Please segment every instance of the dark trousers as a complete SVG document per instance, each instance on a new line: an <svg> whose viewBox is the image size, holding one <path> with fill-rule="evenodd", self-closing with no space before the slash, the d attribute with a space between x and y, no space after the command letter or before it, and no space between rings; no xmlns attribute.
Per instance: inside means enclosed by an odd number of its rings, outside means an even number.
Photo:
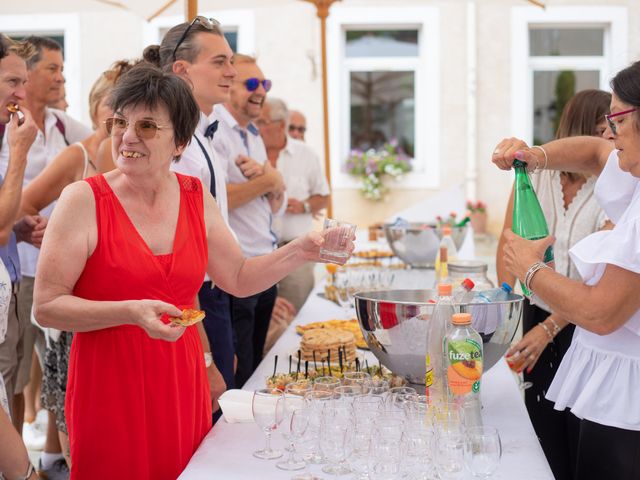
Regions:
<svg viewBox="0 0 640 480"><path fill-rule="evenodd" d="M575 433L577 440L577 455L575 475L575 480L601 480L605 479L626 480L636 480L640 478L640 432L602 425L584 419L580 420L571 413L570 418L571 428Z"/></svg>
<svg viewBox="0 0 640 480"><path fill-rule="evenodd" d="M242 387L256 369L262 359L265 341L273 308L277 294L277 285L262 292L245 298L231 297L231 308L232 324L234 332L235 351L238 358L238 363L235 378L235 383L238 388Z"/></svg>
<svg viewBox="0 0 640 480"><path fill-rule="evenodd" d="M205 330L212 352L214 362L224 379L228 390L234 388L234 355L233 332L231 322L230 295L217 287L211 288L211 280L203 283L198 295L201 309L205 311L206 315L203 322ZM213 413L213 423L217 421L221 415L221 409Z"/></svg>
<svg viewBox="0 0 640 480"><path fill-rule="evenodd" d="M575 327L571 324L566 326L542 352L532 371L528 373L524 372L524 380L532 382L533 386L525 391L525 404L534 428L554 476L556 480L570 480L574 478L576 440L572 436L569 430L569 410L559 411L554 409L554 403L545 398L546 393L557 371L559 365L570 345ZM549 313L539 307L532 305L525 299L523 315L523 331L526 333L548 317Z"/></svg>

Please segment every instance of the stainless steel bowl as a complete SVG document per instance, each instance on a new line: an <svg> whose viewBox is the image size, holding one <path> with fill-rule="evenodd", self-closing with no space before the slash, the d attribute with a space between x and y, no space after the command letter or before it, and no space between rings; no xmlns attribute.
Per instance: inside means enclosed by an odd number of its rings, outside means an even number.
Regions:
<svg viewBox="0 0 640 480"><path fill-rule="evenodd" d="M414 268L432 268L434 265L440 241L442 237L442 232L441 228L429 223L414 222L407 225L400 225L388 223L384 225L384 230L387 241L394 254L399 257L402 261ZM457 248L460 249L468 231L468 226L452 227L452 238Z"/></svg>
<svg viewBox="0 0 640 480"><path fill-rule="evenodd" d="M393 290L359 293L355 295L357 317L366 342L379 361L393 372L404 377L411 383L424 384L425 376L426 335L428 322L431 318L435 305L428 300L436 300L436 292L432 290ZM487 304L474 304L461 307L472 314L473 326L483 337L483 360L484 370L488 371L506 352L516 332L522 313L523 296L510 293L506 301Z"/></svg>

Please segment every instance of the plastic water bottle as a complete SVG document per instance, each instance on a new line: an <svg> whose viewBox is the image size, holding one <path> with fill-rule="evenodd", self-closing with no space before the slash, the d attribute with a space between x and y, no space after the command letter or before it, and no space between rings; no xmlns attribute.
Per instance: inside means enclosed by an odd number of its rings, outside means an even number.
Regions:
<svg viewBox="0 0 640 480"><path fill-rule="evenodd" d="M471 325L471 313L459 313L452 316L452 327L445 337L444 345L446 364L447 391L449 400L461 405L467 402L467 398L472 399L480 394L481 377L483 372L483 340ZM479 409L479 400L477 404Z"/></svg>
<svg viewBox="0 0 640 480"><path fill-rule="evenodd" d="M503 282L500 288L497 288L476 292L473 298L470 303L490 303L495 302L506 301L509 295L512 291L511 286L505 282Z"/></svg>
<svg viewBox="0 0 640 480"><path fill-rule="evenodd" d="M458 287L454 290L452 295L454 304L466 304L471 302L475 295L472 291L476 284L469 278L465 278Z"/></svg>
<svg viewBox="0 0 640 480"><path fill-rule="evenodd" d="M432 316L428 322L426 344L427 348L426 357L426 375L425 379L426 389L426 394L431 397L432 401L439 403L446 401L446 376L443 345L445 336L451 324L451 319L455 312L453 302L451 284L440 284L438 287L438 298Z"/></svg>
<svg viewBox="0 0 640 480"><path fill-rule="evenodd" d="M526 163L519 161L514 161L513 166L515 170L514 198L512 222L512 231L525 239L532 240L543 238L549 235L548 226L538 199L526 170ZM545 252L544 259L545 263L551 263L554 261L553 250L550 245ZM528 298L531 294L521 281L520 283L522 290Z"/></svg>
<svg viewBox="0 0 640 480"><path fill-rule="evenodd" d="M444 225L442 228L442 233L443 235L439 245L438 251L435 262L436 285L449 282L448 265L449 262L457 259L458 252L451 235L452 231L450 225Z"/></svg>

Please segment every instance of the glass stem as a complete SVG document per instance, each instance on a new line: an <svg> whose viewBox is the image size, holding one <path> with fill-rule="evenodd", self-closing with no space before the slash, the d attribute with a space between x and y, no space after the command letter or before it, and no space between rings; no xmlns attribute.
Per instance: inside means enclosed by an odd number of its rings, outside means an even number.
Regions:
<svg viewBox="0 0 640 480"><path fill-rule="evenodd" d="M270 431L266 431L265 434L266 440L265 451L270 451L271 449L270 441L271 439L271 433Z"/></svg>
<svg viewBox="0 0 640 480"><path fill-rule="evenodd" d="M290 463L294 463L295 460L294 455L294 444L292 440L289 444L289 456L287 462Z"/></svg>

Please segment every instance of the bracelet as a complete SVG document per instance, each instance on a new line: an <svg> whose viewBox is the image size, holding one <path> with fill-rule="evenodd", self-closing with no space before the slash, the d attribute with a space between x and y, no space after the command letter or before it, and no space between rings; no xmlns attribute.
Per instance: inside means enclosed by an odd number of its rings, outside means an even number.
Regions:
<svg viewBox="0 0 640 480"><path fill-rule="evenodd" d="M211 352L204 352L204 360L206 368L209 368L213 362L213 356Z"/></svg>
<svg viewBox="0 0 640 480"><path fill-rule="evenodd" d="M534 172L538 170L542 170L546 169L547 168L548 160L548 156L546 150L541 146L539 146L535 145L537 146L532 146L531 149L538 149L542 151L544 156L544 164L542 168L540 169L538 163L537 156L536 159L537 163Z"/></svg>
<svg viewBox="0 0 640 480"><path fill-rule="evenodd" d="M554 336L552 334L549 329L544 323L545 322L540 322L539 325L543 328L549 339L549 341L553 341Z"/></svg>
<svg viewBox="0 0 640 480"><path fill-rule="evenodd" d="M540 261L533 264L526 272L524 280L524 284L526 289L531 292L531 288L530 284L535 274L540 270L544 268L550 268L544 262Z"/></svg>
<svg viewBox="0 0 640 480"><path fill-rule="evenodd" d="M547 319L552 323L553 327L553 336L555 337L561 330L561 329L554 319L551 316Z"/></svg>

